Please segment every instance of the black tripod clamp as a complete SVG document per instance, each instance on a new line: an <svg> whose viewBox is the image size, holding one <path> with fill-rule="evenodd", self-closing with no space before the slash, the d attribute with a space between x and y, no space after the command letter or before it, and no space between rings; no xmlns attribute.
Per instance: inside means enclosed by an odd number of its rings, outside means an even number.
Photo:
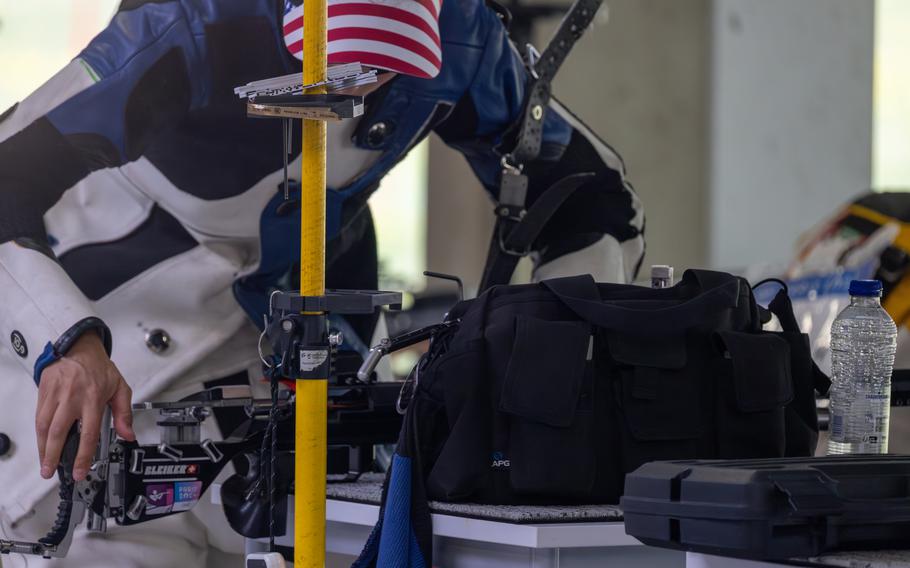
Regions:
<svg viewBox="0 0 910 568"><path fill-rule="evenodd" d="M383 307L388 307L393 310L401 310L402 294L397 292L347 290L328 290L324 296L305 296L292 292L274 292L271 301L271 312L266 334L273 351L280 376L287 379L325 379L335 374L332 363L334 349L340 346L344 340L340 333L328 334L328 313L345 315L370 314Z"/></svg>

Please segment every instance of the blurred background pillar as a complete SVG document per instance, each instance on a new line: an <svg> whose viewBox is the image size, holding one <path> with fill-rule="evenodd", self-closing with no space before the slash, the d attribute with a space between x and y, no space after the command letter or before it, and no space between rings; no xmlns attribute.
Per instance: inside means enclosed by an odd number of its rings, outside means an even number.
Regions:
<svg viewBox="0 0 910 568"><path fill-rule="evenodd" d="M609 0L609 24L604 16L579 43L557 77L554 93L624 157L630 179L644 202L647 214L648 263L669 263L681 268L690 266L735 267L787 259L799 234L851 197L869 189L871 181L872 83L875 3L871 0ZM431 269L458 273L473 284L479 275L492 222L490 204L461 158L435 139L430 151L428 254ZM541 49L559 21L548 17L535 25L534 42Z"/></svg>
<svg viewBox="0 0 910 568"><path fill-rule="evenodd" d="M708 259L711 266L732 267L791 258L794 242L801 232L833 212L836 207L870 188L872 177L872 123L874 28L874 2L870 0L715 0L712 15L712 51L709 184L710 206L710 243Z"/></svg>

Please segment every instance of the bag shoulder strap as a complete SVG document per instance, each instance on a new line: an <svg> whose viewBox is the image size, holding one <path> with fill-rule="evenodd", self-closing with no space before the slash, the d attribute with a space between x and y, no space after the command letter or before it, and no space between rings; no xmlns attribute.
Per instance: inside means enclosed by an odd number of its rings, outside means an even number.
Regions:
<svg viewBox="0 0 910 568"><path fill-rule="evenodd" d="M526 212L528 178L522 171L525 164L538 158L543 142L545 120L551 96L551 83L575 44L590 26L603 0L575 0L544 52L537 60L530 56L527 63L530 76L520 117L505 136L507 141L515 139L510 148L508 141L495 150L502 156L500 188L496 210L497 219L480 288L481 293L492 285L509 283L519 258L527 256L533 242L558 208L581 184L571 188L562 197L557 189L566 179L562 180L546 191L540 202L550 193L554 203L538 206L538 218L532 218L535 206Z"/></svg>
<svg viewBox="0 0 910 568"><path fill-rule="evenodd" d="M777 317L782 329L785 333L791 333L802 334L802 333L795 315L791 299L790 298L786 287L778 292L768 306L769 311ZM819 394L823 394L827 393L831 385L831 380L818 366L810 355L810 359L812 362L813 381L815 389Z"/></svg>

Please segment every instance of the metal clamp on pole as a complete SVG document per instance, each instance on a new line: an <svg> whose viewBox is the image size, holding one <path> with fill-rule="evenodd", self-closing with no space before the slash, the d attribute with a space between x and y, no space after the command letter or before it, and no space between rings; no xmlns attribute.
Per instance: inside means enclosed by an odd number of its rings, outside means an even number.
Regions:
<svg viewBox="0 0 910 568"><path fill-rule="evenodd" d="M381 308L400 309L403 294L383 291L345 291L327 291L324 296L316 297L301 296L295 293L277 292L273 294L270 319L266 333L275 355L281 376L288 379L311 380L320 380L333 375L333 359L334 349L340 346L343 341L341 334L328 334L327 315L331 313L343 315L372 313ZM306 306L317 307L324 311L313 312L304 311ZM380 350L373 349L367 361L375 358Z"/></svg>

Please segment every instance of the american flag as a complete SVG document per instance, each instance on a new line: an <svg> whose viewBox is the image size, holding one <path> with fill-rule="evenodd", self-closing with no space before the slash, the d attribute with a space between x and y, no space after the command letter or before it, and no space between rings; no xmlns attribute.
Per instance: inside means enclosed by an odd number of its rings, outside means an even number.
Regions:
<svg viewBox="0 0 910 568"><path fill-rule="evenodd" d="M423 78L433 78L440 72L442 55L438 21L442 0L328 0L328 64L335 64L359 62L363 65ZM286 47L296 57L302 60L303 42L303 7L290 0L286 0L283 27Z"/></svg>

